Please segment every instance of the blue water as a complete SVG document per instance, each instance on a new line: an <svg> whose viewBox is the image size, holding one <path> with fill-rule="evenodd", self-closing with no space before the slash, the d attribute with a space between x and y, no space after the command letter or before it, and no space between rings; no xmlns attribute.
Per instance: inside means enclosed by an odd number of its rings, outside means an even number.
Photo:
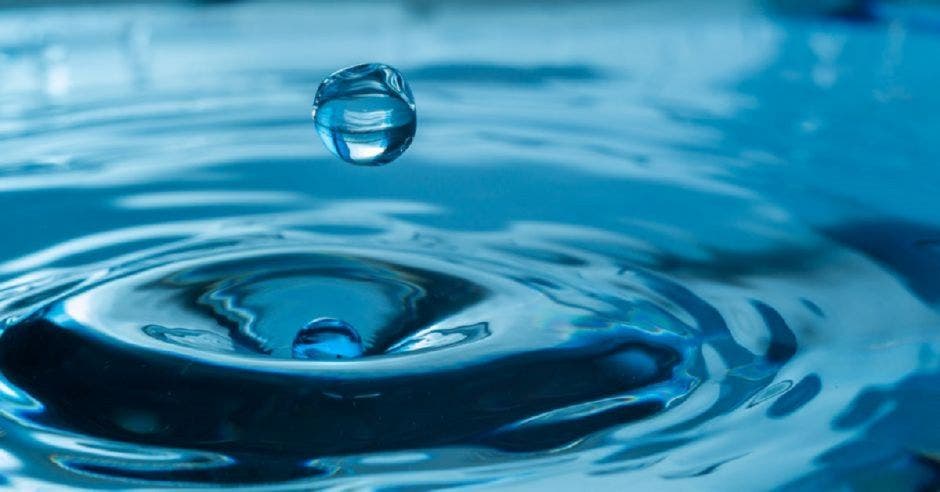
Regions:
<svg viewBox="0 0 940 492"><path fill-rule="evenodd" d="M0 248L0 483L19 490L248 486L254 490L483 488L545 490L930 490L940 489L940 196L939 130L940 35L933 6L866 2L856 9L787 9L784 2L668 2L543 4L488 2L248 3L0 8L0 222L6 238ZM384 167L352 166L323 147L309 108L321 82L338 68L376 61L396 67L409 83L422 118L410 148Z"/></svg>

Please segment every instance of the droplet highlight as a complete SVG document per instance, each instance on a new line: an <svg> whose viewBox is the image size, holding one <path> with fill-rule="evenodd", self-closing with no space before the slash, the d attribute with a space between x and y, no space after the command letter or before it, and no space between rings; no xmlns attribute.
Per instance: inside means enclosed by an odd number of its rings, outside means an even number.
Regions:
<svg viewBox="0 0 940 492"><path fill-rule="evenodd" d="M294 359L313 360L326 360L362 357L364 351L361 337L353 327L344 321L332 318L319 318L313 320L297 333L292 345L292 355Z"/></svg>
<svg viewBox="0 0 940 492"><path fill-rule="evenodd" d="M416 129L416 108L412 92L399 71L385 64L371 63L351 67L335 72L322 82L317 91L312 112L317 133L329 151L345 161L356 165L375 166L386 164L396 159L411 145Z"/></svg>

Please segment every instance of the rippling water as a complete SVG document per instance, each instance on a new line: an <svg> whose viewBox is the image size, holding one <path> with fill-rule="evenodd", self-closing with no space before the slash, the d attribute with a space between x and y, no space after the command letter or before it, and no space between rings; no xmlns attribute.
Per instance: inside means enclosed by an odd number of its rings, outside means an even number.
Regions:
<svg viewBox="0 0 940 492"><path fill-rule="evenodd" d="M681 490L805 489L928 490L940 486L940 216L938 131L940 27L926 11L874 10L871 15L793 16L748 4L581 3L564 6L412 3L73 7L0 9L0 223L7 234L0 248L0 475L8 488L134 488L248 485L274 489L495 487ZM410 82L423 120L410 150L389 166L367 169L342 163L321 146L308 111L319 81L338 68L373 60L395 65ZM361 337L336 360L294 358L297 334L316 317L343 320Z"/></svg>

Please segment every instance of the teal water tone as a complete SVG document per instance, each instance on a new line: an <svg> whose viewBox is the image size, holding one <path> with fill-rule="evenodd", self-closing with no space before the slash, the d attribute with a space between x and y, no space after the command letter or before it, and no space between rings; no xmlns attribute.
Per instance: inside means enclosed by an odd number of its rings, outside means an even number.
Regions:
<svg viewBox="0 0 940 492"><path fill-rule="evenodd" d="M940 481L940 194L938 27L935 4L888 2L778 2L581 2L568 4L424 2L133 4L0 7L0 221L8 237L0 246L0 484L8 490L210 488L242 486L252 490L378 489L639 490L937 490ZM365 66L367 96L346 107L321 85L337 68ZM345 123L359 125L353 136L401 130L359 154L337 147Z"/></svg>

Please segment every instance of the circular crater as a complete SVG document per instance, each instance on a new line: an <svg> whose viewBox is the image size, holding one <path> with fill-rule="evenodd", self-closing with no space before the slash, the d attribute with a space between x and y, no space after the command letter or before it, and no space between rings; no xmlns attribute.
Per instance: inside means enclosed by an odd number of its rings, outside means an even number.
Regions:
<svg viewBox="0 0 940 492"><path fill-rule="evenodd" d="M457 444L482 444L508 450L533 450L560 446L601 429L653 415L695 388L700 339L695 330L649 300L629 301L619 297L617 283L585 285L509 263L421 251L311 244L306 241L280 241L276 245L235 243L232 247L191 248L177 253L165 251L65 291L42 303L33 313L7 327L0 338L0 371L8 381L41 404L42 410L27 416L35 424L123 442L222 452L234 456L257 453L310 457ZM323 317L341 319L358 329L364 349L360 357L337 360L299 360L292 358L291 342L309 320Z"/></svg>

